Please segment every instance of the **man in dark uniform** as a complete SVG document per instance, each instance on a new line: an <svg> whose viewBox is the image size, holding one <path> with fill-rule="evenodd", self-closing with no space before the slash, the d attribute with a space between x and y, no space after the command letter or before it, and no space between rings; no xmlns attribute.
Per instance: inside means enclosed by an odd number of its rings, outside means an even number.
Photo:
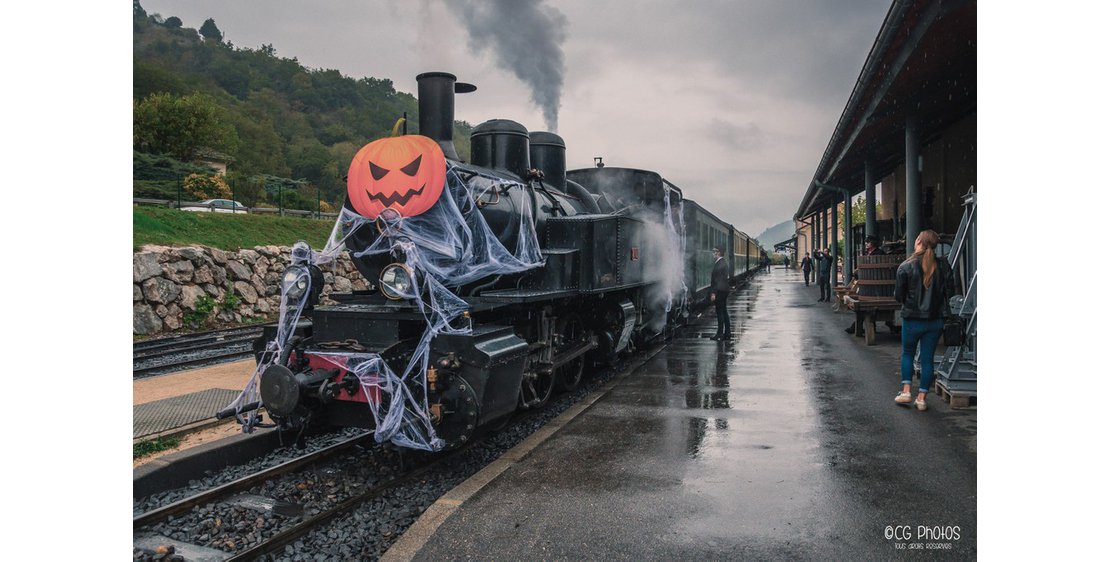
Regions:
<svg viewBox="0 0 1110 562"><path fill-rule="evenodd" d="M801 266L804 274L805 286L809 287L811 272L813 268L813 261L810 257L808 251L804 257L801 261Z"/></svg>
<svg viewBox="0 0 1110 562"><path fill-rule="evenodd" d="M723 251L719 248L713 248L713 256L715 261L711 275L711 301L714 302L717 320L717 333L710 339L717 340L728 339L732 337L731 324L726 307L729 290L727 262L723 258Z"/></svg>
<svg viewBox="0 0 1110 562"><path fill-rule="evenodd" d="M881 241L876 235L868 235L865 239L865 248L864 255L886 255L886 252L880 247Z"/></svg>
<svg viewBox="0 0 1110 562"><path fill-rule="evenodd" d="M819 250L817 261L817 281L820 287L821 293L821 297L818 302L830 302L832 290L831 292L832 259L827 249Z"/></svg>

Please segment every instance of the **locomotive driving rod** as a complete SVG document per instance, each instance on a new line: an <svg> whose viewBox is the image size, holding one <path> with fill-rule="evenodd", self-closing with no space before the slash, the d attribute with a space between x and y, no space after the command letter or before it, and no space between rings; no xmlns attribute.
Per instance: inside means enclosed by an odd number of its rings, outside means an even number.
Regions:
<svg viewBox="0 0 1110 562"><path fill-rule="evenodd" d="M540 370L541 372L548 373L560 367L597 347L596 335L591 335L590 339L574 350L562 354L555 359L552 364L544 366Z"/></svg>

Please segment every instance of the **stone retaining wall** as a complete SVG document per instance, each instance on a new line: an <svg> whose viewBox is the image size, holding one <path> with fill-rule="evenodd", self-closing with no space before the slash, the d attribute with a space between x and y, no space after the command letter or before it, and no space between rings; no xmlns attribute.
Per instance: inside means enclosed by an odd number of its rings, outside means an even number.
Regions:
<svg viewBox="0 0 1110 562"><path fill-rule="evenodd" d="M201 246L175 248L159 246L145 246L133 255L133 333L137 335L153 335L192 327L186 326L188 318L197 316L197 305L206 295L216 302L216 308L204 318L210 327L212 323L234 324L251 319L276 319L280 302L280 277L290 261L291 247L263 246L235 251L225 251ZM337 261L322 268L325 284L322 295L368 289L368 283L357 271L345 252Z"/></svg>

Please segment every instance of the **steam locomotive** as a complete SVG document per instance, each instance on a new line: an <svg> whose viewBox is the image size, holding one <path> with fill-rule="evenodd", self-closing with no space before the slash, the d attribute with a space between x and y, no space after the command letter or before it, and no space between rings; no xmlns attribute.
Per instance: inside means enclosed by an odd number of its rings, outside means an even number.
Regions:
<svg viewBox="0 0 1110 562"><path fill-rule="evenodd" d="M373 428L378 441L432 451L457 447L519 409L541 407L556 392L580 385L586 363L608 363L652 339L665 337L688 317L692 303L707 299L713 247L725 247L734 280L756 271L766 257L755 241L684 196L679 188L652 171L602 166L566 171L564 140L550 132L530 132L517 122L495 118L472 129L470 162L460 160L453 143L454 95L476 90L446 72L417 75L420 135L395 136L368 144L351 161L347 198L328 245L318 252L299 242L282 280L282 304L278 323L267 327L256 345L257 370L241 396L219 415L237 417L246 432L263 425L260 407L282 431L298 431L312 423ZM344 250L371 285L369 290L329 295L335 304L319 304L323 267Z"/></svg>

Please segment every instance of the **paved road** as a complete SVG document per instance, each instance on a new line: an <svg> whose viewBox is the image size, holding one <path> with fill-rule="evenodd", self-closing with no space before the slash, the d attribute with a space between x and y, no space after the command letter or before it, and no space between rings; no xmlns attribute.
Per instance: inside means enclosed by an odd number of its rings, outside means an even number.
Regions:
<svg viewBox="0 0 1110 562"><path fill-rule="evenodd" d="M929 558L973 559L976 555L976 411L951 411L935 394L926 413L895 405L899 348L897 335L882 332L874 348L843 331L852 319L816 302L817 288L803 286L800 273L779 269L757 276L747 288L733 292L729 304L738 338L721 344L696 335L716 328L711 309L694 324L694 333L673 342L547 442L457 508L417 554L417 559L746 559L787 558L883 559L907 557L920 545Z"/></svg>

